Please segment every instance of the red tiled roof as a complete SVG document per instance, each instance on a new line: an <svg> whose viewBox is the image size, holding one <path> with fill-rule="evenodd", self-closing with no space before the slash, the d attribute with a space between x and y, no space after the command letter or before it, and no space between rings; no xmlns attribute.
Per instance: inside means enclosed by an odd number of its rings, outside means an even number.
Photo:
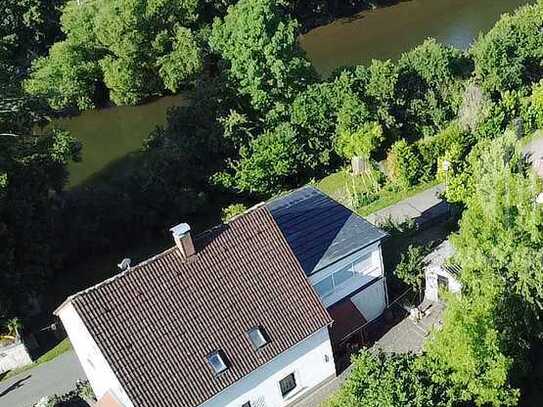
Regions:
<svg viewBox="0 0 543 407"><path fill-rule="evenodd" d="M72 297L72 302L135 406L197 406L252 371L330 323L331 319L308 282L300 265L267 208L261 207L207 233L195 241L197 253L188 260L183 259L178 249L174 247L106 282ZM216 378L205 357L215 350L223 350L232 366ZM262 326L271 339L270 343L258 351L254 350L245 332L256 325Z"/></svg>

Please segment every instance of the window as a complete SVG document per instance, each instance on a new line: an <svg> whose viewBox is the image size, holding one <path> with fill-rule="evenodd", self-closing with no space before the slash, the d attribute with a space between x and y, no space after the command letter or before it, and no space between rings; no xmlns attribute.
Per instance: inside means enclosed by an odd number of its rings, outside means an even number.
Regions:
<svg viewBox="0 0 543 407"><path fill-rule="evenodd" d="M341 270L334 273L333 276L334 283L334 287L336 287L342 284L354 276L353 271L351 265L349 265L349 266Z"/></svg>
<svg viewBox="0 0 543 407"><path fill-rule="evenodd" d="M449 281L447 277L440 275L437 276L438 288L440 290L449 290Z"/></svg>
<svg viewBox="0 0 543 407"><path fill-rule="evenodd" d="M220 374L228 369L228 367L224 353L222 351L218 351L211 354L207 357L208 362L211 367L216 375Z"/></svg>
<svg viewBox="0 0 543 407"><path fill-rule="evenodd" d="M372 264L372 257L371 259L372 254L368 253L360 258L354 262L353 267L355 273L359 273L360 274L365 272Z"/></svg>
<svg viewBox="0 0 543 407"><path fill-rule="evenodd" d="M325 297L334 291L334 284L332 276L330 276L315 284L315 288L320 297Z"/></svg>
<svg viewBox="0 0 543 407"><path fill-rule="evenodd" d="M250 341L255 349L257 349L261 348L266 345L269 341L267 335L266 335L261 327L255 327L250 330L247 333Z"/></svg>
<svg viewBox="0 0 543 407"><path fill-rule="evenodd" d="M281 391L283 398L285 397L293 391L296 387L296 383L295 374L291 373L279 382Z"/></svg>

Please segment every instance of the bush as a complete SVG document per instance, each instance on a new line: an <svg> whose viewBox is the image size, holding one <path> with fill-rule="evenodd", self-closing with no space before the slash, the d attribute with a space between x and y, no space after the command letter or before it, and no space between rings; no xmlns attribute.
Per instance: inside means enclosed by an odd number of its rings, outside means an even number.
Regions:
<svg viewBox="0 0 543 407"><path fill-rule="evenodd" d="M401 221L396 220L390 216L380 222L379 227L380 228L391 235L391 237L404 236L409 235L413 233L417 230L417 225L414 219L408 219Z"/></svg>
<svg viewBox="0 0 543 407"><path fill-rule="evenodd" d="M405 140L399 140L391 148L387 157L387 165L388 175L392 182L400 188L406 189L414 185L420 181L422 162L420 155L416 148L412 145L408 144Z"/></svg>
<svg viewBox="0 0 543 407"><path fill-rule="evenodd" d="M438 171L438 163L443 156L450 150L456 146L467 149L474 144L473 136L463 130L458 122L453 122L436 135L432 137L424 138L415 143L415 147L418 151L421 158L422 165L421 170L421 179L427 181L434 179Z"/></svg>
<svg viewBox="0 0 543 407"><path fill-rule="evenodd" d="M228 206L222 210L222 215L221 217L223 222L227 222L236 216L241 214L245 212L247 209L246 205L242 203L235 203L237 204L232 204Z"/></svg>
<svg viewBox="0 0 543 407"><path fill-rule="evenodd" d="M420 295L422 291L423 283L425 278L424 271L425 264L424 259L427 253L427 249L422 246L417 246L409 245L406 251L401 254L400 261L395 270L394 275L408 285Z"/></svg>
<svg viewBox="0 0 543 407"><path fill-rule="evenodd" d="M370 122L363 125L353 132L347 130L341 131L336 141L336 149L337 153L347 159L358 157L369 158L375 149L379 147L380 144L384 139L382 128L377 122Z"/></svg>
<svg viewBox="0 0 543 407"><path fill-rule="evenodd" d="M75 388L65 394L42 397L33 407L89 407L87 401L91 401L96 400L94 393L88 381L86 380L82 381L78 380L75 384Z"/></svg>

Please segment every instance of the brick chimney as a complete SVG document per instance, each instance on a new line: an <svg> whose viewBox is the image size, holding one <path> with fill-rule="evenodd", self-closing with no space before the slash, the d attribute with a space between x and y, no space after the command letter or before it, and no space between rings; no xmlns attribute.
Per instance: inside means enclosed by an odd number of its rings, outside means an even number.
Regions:
<svg viewBox="0 0 543 407"><path fill-rule="evenodd" d="M195 250L190 231L190 226L186 223L182 223L170 229L175 242L177 246L184 258L188 258L195 254Z"/></svg>

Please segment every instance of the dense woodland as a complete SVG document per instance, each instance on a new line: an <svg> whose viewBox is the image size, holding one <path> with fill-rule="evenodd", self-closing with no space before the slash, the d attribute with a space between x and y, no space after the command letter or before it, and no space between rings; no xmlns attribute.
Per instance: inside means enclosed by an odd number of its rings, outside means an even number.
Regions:
<svg viewBox="0 0 543 407"><path fill-rule="evenodd" d="M452 237L464 287L463 296L449 298L443 329L435 333L422 355L391 356L359 354L353 374L329 406L515 406L519 398L518 385L531 373L530 354L541 339L540 319L543 303L543 211L534 201L542 188L520 154L518 138L543 126L543 2L521 8L511 15L504 15L490 32L480 37L465 53L430 39L394 61L374 61L368 66L343 67L328 79L320 78L296 42L300 31L321 18L372 5L367 2L296 2L265 0L92 0L46 2L8 0L0 28L1 102L0 127L0 257L2 261L0 301L2 318L28 318L30 297L45 302L51 281L72 273L75 265L115 247L128 247L127 236L156 236L181 219L198 218L232 202L228 215L244 207L238 203L263 199L321 177L346 165L353 156L367 161L372 187L355 193L359 202L371 202L382 190L399 191L435 178L447 184L446 198L463 209L459 232ZM66 192L66 162L79 159L78 135L57 131L34 135L34 125L56 115L111 103L132 104L183 89L192 90L192 104L170 110L168 124L150 134L128 173ZM387 176L382 175L375 163L386 158Z"/></svg>

